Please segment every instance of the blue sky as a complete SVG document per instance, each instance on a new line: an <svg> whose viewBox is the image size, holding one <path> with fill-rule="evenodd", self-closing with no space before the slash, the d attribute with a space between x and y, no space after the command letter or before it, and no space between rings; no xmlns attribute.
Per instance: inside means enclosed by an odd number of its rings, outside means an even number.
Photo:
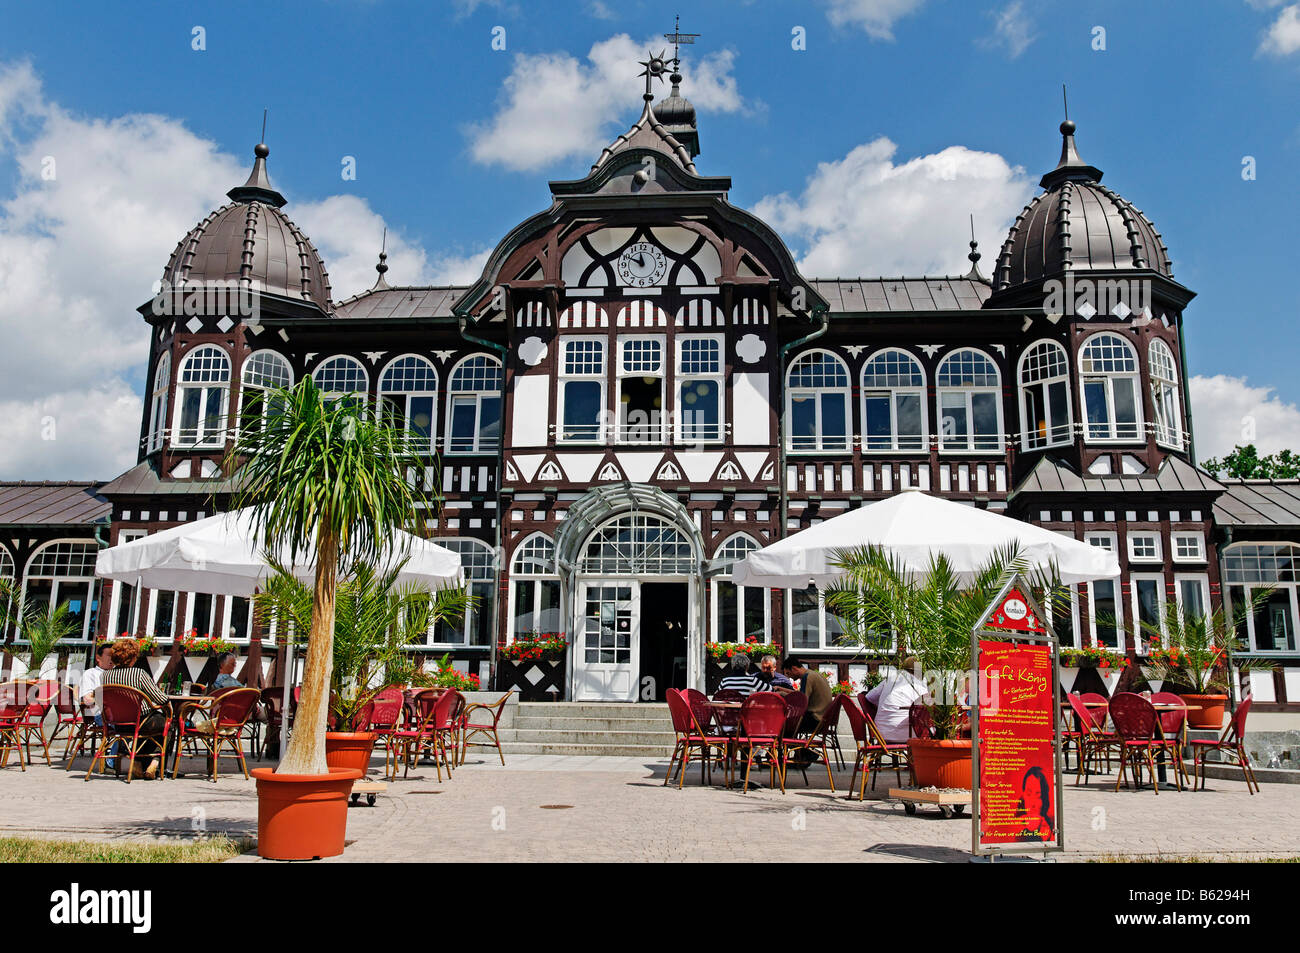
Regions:
<svg viewBox="0 0 1300 953"><path fill-rule="evenodd" d="M771 214L811 276L957 270L965 265L965 216L974 211L987 273L1008 224L1060 153L1061 83L1067 83L1081 154L1155 222L1169 246L1177 279L1199 293L1186 314L1191 373L1245 379L1195 404L1201 441L1231 445L1232 415L1257 402L1262 445L1296 443L1300 381L1294 373L1294 232L1300 204L1300 11L1278 0L1065 3L945 2L938 0L834 0L782 3L697 1L685 10L681 29L703 35L684 51L685 93L700 106L701 173L733 176L732 202ZM107 4L9 4L0 48L0 239L49 238L50 281L75 273L69 255L95 256L74 237L117 227L145 237L105 253L115 266L96 305L66 294L56 309L83 307L124 342L107 367L65 362L62 413L77 399L73 371L114 406L133 442L146 345L132 315L178 237L242 175L268 107L271 178L292 202L287 210L323 248L339 298L363 289L383 226L395 246L390 281L461 280L510 226L548 204L547 179L580 177L605 141L635 120L639 105L633 50L672 28L672 8L649 2L442 2L328 0L278 6L237 2L151 5L132 17ZM59 142L72 168L82 138L97 158L66 204L44 209L33 163ZM61 475L75 465L109 477L128 453L31 452L26 477ZM72 196L84 201L123 202L118 223L78 226ZM57 396L9 377L0 402L48 410ZM825 193L845 185L852 210L828 224ZM150 150L176 149L164 172L133 173ZM356 158L356 180L340 178L345 155ZM1242 180L1244 156L1254 156L1257 178ZM791 49L796 26L806 33L806 50ZM205 50L192 49L194 27L203 27ZM494 27L504 27L505 50L493 49ZM7 293L0 281L0 329Z"/></svg>

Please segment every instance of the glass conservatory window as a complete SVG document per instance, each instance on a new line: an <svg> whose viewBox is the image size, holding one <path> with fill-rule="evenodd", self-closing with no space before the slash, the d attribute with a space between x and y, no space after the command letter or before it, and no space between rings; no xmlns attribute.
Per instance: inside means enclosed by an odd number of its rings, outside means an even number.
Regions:
<svg viewBox="0 0 1300 953"><path fill-rule="evenodd" d="M344 355L338 355L330 358L320 364L312 374L313 379L326 395L337 395L364 404L368 394L369 384L368 373L358 359Z"/></svg>
<svg viewBox="0 0 1300 953"><path fill-rule="evenodd" d="M1069 393L1069 369L1067 356L1063 347L1054 341L1040 341L1031 347L1021 358L1020 373L1023 445L1026 450L1032 450L1068 444L1072 435Z"/></svg>
<svg viewBox="0 0 1300 953"><path fill-rule="evenodd" d="M692 544L683 531L662 518L652 514L628 513L614 519L593 533L586 545L578 564L581 572L602 575L663 575L692 574L698 571Z"/></svg>
<svg viewBox="0 0 1300 953"><path fill-rule="evenodd" d="M1300 618L1300 607L1297 602L1300 585L1300 546L1292 543L1253 543L1231 545L1224 551L1226 608L1230 618L1235 617L1236 607L1247 605L1260 589L1274 591L1257 611L1246 615L1238 635L1247 639L1252 651L1264 653L1294 653L1297 649L1296 625Z"/></svg>
<svg viewBox="0 0 1300 953"><path fill-rule="evenodd" d="M1000 374L994 362L982 352L969 348L956 351L942 361L936 375L940 423L940 450L989 451L1002 450L1003 443Z"/></svg>
<svg viewBox="0 0 1300 953"><path fill-rule="evenodd" d="M850 448L849 398L850 388L846 364L835 355L825 351L812 351L801 355L790 367L787 377L787 446L790 451L842 451Z"/></svg>
<svg viewBox="0 0 1300 953"><path fill-rule="evenodd" d="M1115 333L1105 332L1089 338L1080 352L1081 383L1086 420L1086 437L1091 442L1138 440L1141 433L1141 405L1138 388L1138 364L1136 352L1128 342Z"/></svg>
<svg viewBox="0 0 1300 953"><path fill-rule="evenodd" d="M47 543L36 550L27 563L23 587L23 607L40 606L50 610L67 601L72 614L81 624L81 639L89 639L95 630L99 588L95 573L96 556L99 548L96 543L76 540L60 540Z"/></svg>
<svg viewBox="0 0 1300 953"><path fill-rule="evenodd" d="M230 359L224 351L214 345L205 345L197 348L182 361L178 381L173 444L182 447L206 447L219 446L225 442L227 402L231 376Z"/></svg>
<svg viewBox="0 0 1300 953"><path fill-rule="evenodd" d="M925 377L920 365L912 356L900 350L886 350L872 357L864 366L862 382L863 394L863 449L870 451L901 450L925 450L924 401Z"/></svg>
<svg viewBox="0 0 1300 953"><path fill-rule="evenodd" d="M1179 398L1179 382L1172 352L1165 342L1157 339L1151 342L1148 351L1149 373L1155 419L1155 433L1157 442L1174 449L1181 449L1183 444Z"/></svg>
<svg viewBox="0 0 1300 953"><path fill-rule="evenodd" d="M409 436L412 450L419 453L433 453L435 411L438 385L437 373L431 362L422 356L408 354L395 359L384 370L379 379L379 402L386 422L391 426L405 431Z"/></svg>
<svg viewBox="0 0 1300 953"><path fill-rule="evenodd" d="M452 372L449 379L448 428L447 426L447 453L477 453L495 450L500 441L502 368L499 362L487 355L477 354L464 359Z"/></svg>

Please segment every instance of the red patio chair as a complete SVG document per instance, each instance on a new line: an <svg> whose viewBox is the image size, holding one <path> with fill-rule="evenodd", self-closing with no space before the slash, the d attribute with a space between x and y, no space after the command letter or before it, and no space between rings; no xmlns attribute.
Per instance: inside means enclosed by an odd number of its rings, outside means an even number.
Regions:
<svg viewBox="0 0 1300 953"><path fill-rule="evenodd" d="M180 735L178 743L185 738L192 738L202 743L207 749L212 772L212 781L217 781L219 759L223 748L230 747L247 780L249 775L241 744L244 729L261 695L257 688L231 688L213 696L207 707L196 702L185 703L180 709ZM201 711L207 720L199 727L187 727L186 722L187 713ZM173 766L173 780L177 775L179 761L178 757Z"/></svg>
<svg viewBox="0 0 1300 953"><path fill-rule="evenodd" d="M929 739L934 737L935 732L932 718L929 708L922 704L915 704L909 707L909 736L915 738Z"/></svg>
<svg viewBox="0 0 1300 953"><path fill-rule="evenodd" d="M1260 790L1251 762L1244 746L1246 719L1253 702L1253 696L1247 695L1238 705L1218 740L1192 739L1190 743L1193 751L1193 775L1198 778L1194 791L1204 788L1204 768L1207 757L1211 752L1217 752L1225 759L1222 763L1241 766L1249 791L1252 795Z"/></svg>
<svg viewBox="0 0 1300 953"><path fill-rule="evenodd" d="M704 693L696 689L688 688L682 690L683 696L689 705L693 714L702 730L707 733L712 729L714 722L714 710L709 704L709 697Z"/></svg>
<svg viewBox="0 0 1300 953"><path fill-rule="evenodd" d="M48 766L50 765L49 746L50 739L46 738L43 724L46 716L59 696L59 685L57 680L46 679L38 681L29 680L24 683L28 701L26 713L18 726L19 731L24 740L28 762L32 761L31 751L33 736L38 740Z"/></svg>
<svg viewBox="0 0 1300 953"><path fill-rule="evenodd" d="M861 770L862 781L859 791L859 801L864 800L867 777L871 776L872 790L875 789L876 778L874 773L881 769L884 758L888 757L895 772L898 785L902 786L901 770L904 765L912 772L910 749L906 743L885 741L871 714L860 709L846 697L843 708L849 718L857 748L853 777L850 786L850 792Z"/></svg>
<svg viewBox="0 0 1300 953"><path fill-rule="evenodd" d="M746 771L742 792L747 792L750 772L756 751L769 753L770 782L779 780L782 793L785 793L785 777L782 736L787 714L786 702L779 694L770 692L757 692L746 697L740 710L741 734L733 740L746 755Z"/></svg>
<svg viewBox="0 0 1300 953"><path fill-rule="evenodd" d="M280 731L283 726L282 712L283 702L283 686L275 687L264 687L261 692L261 698L265 713L266 721L266 740L255 753L259 761L265 756L266 743L274 734L277 739L277 743L283 747L284 738L280 737Z"/></svg>
<svg viewBox="0 0 1300 953"><path fill-rule="evenodd" d="M1076 779L1077 787L1086 773L1091 773L1091 766L1094 758L1098 760L1104 755L1106 762L1106 772L1110 771L1110 753L1120 746L1120 738L1103 730L1108 708L1090 708L1084 705L1084 699L1079 695L1067 694L1066 698L1079 726L1078 730L1067 733L1073 736L1078 753Z"/></svg>
<svg viewBox="0 0 1300 953"><path fill-rule="evenodd" d="M1154 754L1163 746L1157 735L1159 724L1156 711L1147 699L1132 693L1118 693L1110 699L1109 710L1119 741L1120 761L1115 790L1118 791L1121 782L1126 780L1124 770L1127 764L1132 770L1135 788L1140 788L1140 770L1143 760L1149 769L1154 790L1158 796L1158 784ZM1175 779L1181 791L1181 776L1175 772Z"/></svg>
<svg viewBox="0 0 1300 953"><path fill-rule="evenodd" d="M115 759L127 759L128 765L126 780L128 784L132 779L136 758L145 743L155 740L155 736L141 735L141 724L145 717L158 707L142 692L129 686L108 684L101 687L103 729L100 746L93 757L84 779L88 781L97 763L104 759L113 742L117 742ZM166 752L171 723L170 713L164 710L166 715L162 735L158 739L162 752ZM160 770L159 779L164 775Z"/></svg>
<svg viewBox="0 0 1300 953"><path fill-rule="evenodd" d="M17 751L21 770L26 770L20 726L25 718L28 705L26 688L23 683L11 682L0 685L0 767L7 766L10 752Z"/></svg>
<svg viewBox="0 0 1300 953"><path fill-rule="evenodd" d="M714 721L720 734L738 734L741 724L740 713L741 709L712 709ZM722 702L744 702L747 696L735 689L724 689L716 692L713 696L713 701Z"/></svg>
<svg viewBox="0 0 1300 953"><path fill-rule="evenodd" d="M460 764L464 765L467 752L469 746L496 747L503 767L505 762L498 731L499 720L510 697L513 693L513 689L508 691L494 704L475 703L465 706L461 721L460 746ZM490 738L491 742L470 741L470 738L480 736Z"/></svg>
<svg viewBox="0 0 1300 953"><path fill-rule="evenodd" d="M819 751L826 768L831 794L836 793L829 760L828 746L831 728L838 723L842 702L844 695L834 695L813 730L804 738L786 736L782 739L783 759L787 766L792 763L802 772L807 787L808 783L806 771L809 763L791 762L790 752L803 750L813 754ZM794 697L804 697L806 706L806 696L799 695ZM788 705L790 699L786 699Z"/></svg>
<svg viewBox="0 0 1300 953"><path fill-rule="evenodd" d="M876 716L878 710L876 704L868 700L868 692L860 692L857 697L859 708L862 713L869 715L873 718Z"/></svg>
<svg viewBox="0 0 1300 953"><path fill-rule="evenodd" d="M402 689L397 686L387 686L375 694L370 717L370 730L376 733L386 743L387 736L399 727L403 712L405 697Z"/></svg>
<svg viewBox="0 0 1300 953"><path fill-rule="evenodd" d="M682 787L692 750L699 750L701 757L701 784L711 782L711 751L722 750L724 760L731 739L726 735L707 735L685 693L671 687L665 694L676 737L674 749L664 782L665 786L671 781L674 765L678 765L679 791Z"/></svg>
<svg viewBox="0 0 1300 953"><path fill-rule="evenodd" d="M1187 712L1184 707L1177 710L1157 711L1160 728L1158 739L1162 747L1166 748L1173 761L1175 768L1185 779L1189 780L1183 764L1183 755L1187 739ZM1151 695L1150 700L1153 705L1162 704L1185 706L1186 704L1180 696L1169 692L1158 692Z"/></svg>

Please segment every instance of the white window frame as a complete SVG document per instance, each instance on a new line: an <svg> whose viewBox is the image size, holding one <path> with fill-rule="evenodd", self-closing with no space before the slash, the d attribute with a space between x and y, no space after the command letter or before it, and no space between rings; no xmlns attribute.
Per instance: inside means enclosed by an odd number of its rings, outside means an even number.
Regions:
<svg viewBox="0 0 1300 953"><path fill-rule="evenodd" d="M927 393L927 377L922 363L904 348L883 348L872 354L864 364L859 378L861 387L861 449L864 454L929 453L929 421ZM919 384L868 384L867 375L876 361L896 355L910 362L920 379ZM890 424L889 447L875 447L868 445L871 438L868 431L868 399L886 397L889 403ZM900 397L912 397L917 400L920 411L920 433L916 435L919 445L915 447L900 447L898 401Z"/></svg>
<svg viewBox="0 0 1300 953"><path fill-rule="evenodd" d="M608 399L609 343L606 337L587 335L565 335L560 337L557 373L558 382L556 436L557 443L569 445L602 445L607 442L608 430ZM600 398L599 402L600 408L595 426L595 436L570 436L566 434L565 413L567 386L571 382L595 382L599 385ZM569 344L596 342L599 346L600 372L578 372L570 373L566 370Z"/></svg>
<svg viewBox="0 0 1300 953"><path fill-rule="evenodd" d="M769 641L772 633L771 594L767 587L742 586L734 585L732 569L735 563L744 558L740 554L728 567L727 571L710 579L711 610L710 615L709 642L744 642L746 634L744 630L746 599L756 597L763 600L764 626ZM737 616L735 633L725 633L720 630L721 620L720 606L721 602L720 583L732 583L736 591ZM760 543L752 536L746 533L736 533L724 540L715 550L716 558L725 558L725 550L746 543L745 554L761 547ZM770 645L770 641L757 644Z"/></svg>
<svg viewBox="0 0 1300 953"><path fill-rule="evenodd" d="M228 437L229 394L232 378L231 354L216 344L205 344L196 347L181 359L177 375L176 394L173 411L172 440L173 449L186 450L223 447ZM218 356L224 363L224 379L185 381L191 365L206 355ZM186 396L189 391L197 391L199 395L198 417L192 440L183 439L182 420L185 412ZM212 427L206 426L204 409L215 394L220 411Z"/></svg>
<svg viewBox="0 0 1300 953"><path fill-rule="evenodd" d="M281 387L292 388L294 381L294 374L290 362L280 353L272 349L264 349L253 352L245 359L241 368L241 387L239 405L238 423L241 427L251 399L260 398L261 404L258 416L263 427L271 409L265 395ZM257 379L250 379L255 363L260 358L271 358L287 374L287 383L281 384L269 381L264 376Z"/></svg>
<svg viewBox="0 0 1300 953"><path fill-rule="evenodd" d="M1163 549L1162 536L1159 530L1129 530L1126 535L1127 556L1130 563L1154 564L1163 564ZM1135 545L1138 538L1150 538L1154 540L1154 553L1149 555L1141 555L1136 552Z"/></svg>
<svg viewBox="0 0 1300 953"><path fill-rule="evenodd" d="M1130 342L1114 331L1102 331L1087 337L1079 350L1079 371L1080 375L1079 394L1082 426L1085 442L1089 444L1140 444L1144 442L1144 416L1142 394L1140 383L1140 364L1136 349ZM1132 362L1132 370L1093 370L1084 366L1089 346L1106 338L1121 342ZM1118 379L1128 381L1132 392L1135 416L1132 435L1121 435L1116 417L1115 383ZM1100 383L1104 386L1106 408L1105 433L1097 436L1093 434L1087 406L1087 390L1090 383Z"/></svg>
<svg viewBox="0 0 1300 953"><path fill-rule="evenodd" d="M793 358L785 373L785 410L786 418L785 437L788 454L848 454L852 452L854 433L852 414L851 388L852 378L847 364L840 355L825 349L814 349L801 352ZM823 355L830 358L838 367L844 378L844 385L792 385L791 380L800 364L815 355ZM797 398L814 400L815 433L813 437L814 446L795 446L795 436L792 431L794 402ZM837 436L828 441L823 422L823 397L837 395L842 399L845 428L843 446L827 445L842 439Z"/></svg>
<svg viewBox="0 0 1300 953"><path fill-rule="evenodd" d="M16 562L11 552L4 543L0 541L0 581L16 582L17 572ZM0 604L0 621L8 617L8 610L15 607L10 605L7 600ZM0 628L0 642L8 635L8 628ZM21 600L21 593L18 598Z"/></svg>
<svg viewBox="0 0 1300 953"><path fill-rule="evenodd" d="M1193 564L1205 564L1208 559L1204 532L1198 531L1174 530L1170 533L1171 558L1174 563ZM1179 537L1194 538L1197 542L1197 554L1190 556L1179 554Z"/></svg>
<svg viewBox="0 0 1300 953"><path fill-rule="evenodd" d="M450 456L479 454L497 451L500 441L504 418L504 409L500 384L493 388L483 388L473 387L458 389L458 378L471 362L480 361L495 367L498 375L505 374L501 362L490 354L479 352L467 356L460 360L448 375L446 419L444 438L444 453ZM474 434L472 447L453 446L453 419L455 406L462 401L472 402L474 409ZM496 399L498 403L498 435L495 441L483 435L483 401L485 397Z"/></svg>
<svg viewBox="0 0 1300 953"><path fill-rule="evenodd" d="M351 355L343 354L334 354L320 361L311 373L312 379L325 395L326 399L341 399L351 395L357 395L363 405L369 401L370 379L369 373L361 360ZM362 384L361 389L343 390L337 390L332 387L326 388L321 381L321 372L337 362L353 365L359 371Z"/></svg>
<svg viewBox="0 0 1300 953"><path fill-rule="evenodd" d="M652 445L664 443L668 396L667 391L667 368L669 361L666 334L619 334L617 338L617 359L615 367L615 385L614 398L616 411L615 430L615 442L619 444L642 445ZM660 404L657 421L653 416L648 424L629 425L623 420L622 397L623 380L637 378L658 378L660 391L659 400ZM659 362L657 370L647 371L625 370L624 363L630 344L657 343L659 348ZM634 429L646 436L637 438L631 437Z"/></svg>
<svg viewBox="0 0 1300 953"><path fill-rule="evenodd" d="M416 445L412 437L411 448L415 453L430 454L436 451L438 402L440 380L437 371L432 362L425 356L415 353L403 353L389 361L378 375L376 409L377 419L384 420L388 411L388 405L385 398L400 398L402 402L400 427L409 437L412 433L412 417L411 404L413 399L430 399L430 405L427 441ZM399 372L398 365L404 362L413 362L432 383L431 387L412 386L410 381L393 382L390 378Z"/></svg>
<svg viewBox="0 0 1300 953"><path fill-rule="evenodd" d="M1017 375L1021 424L1021 448L1026 451L1034 451L1072 444L1073 428L1069 357L1065 348L1057 341L1046 338L1034 342L1022 353L1017 366ZM1029 393L1035 390L1047 416L1044 437L1038 438L1037 421L1030 420ZM1026 366L1031 357L1043 350L1051 351L1056 359L1050 359L1053 367L1060 366L1059 372L1044 374L1040 367L1028 371ZM1065 418L1062 422L1052 419L1051 387L1061 383L1065 389ZM1025 379L1031 374L1035 375L1032 380Z"/></svg>
<svg viewBox="0 0 1300 953"><path fill-rule="evenodd" d="M147 436L147 452L151 453L164 447L168 428L168 417L167 412L171 367L171 356L169 350L160 354L155 372L151 397L149 430Z"/></svg>
<svg viewBox="0 0 1300 953"><path fill-rule="evenodd" d="M208 594L192 592L185 592L186 598L185 623L182 630L184 635L194 629L199 637L226 638L222 631L215 631L217 620L217 595L210 595L211 599L206 626L201 628L195 624L194 615L196 596Z"/></svg>
<svg viewBox="0 0 1300 953"><path fill-rule="evenodd" d="M1124 602L1121 582L1119 578L1099 580L1114 586L1114 597L1117 635L1119 644L1115 647L1103 646L1108 649L1122 653L1127 649L1127 641L1124 614ZM1087 582L1089 618L1089 636L1091 644L1100 646L1097 630L1097 617L1095 593L1096 582ZM1097 541L1105 541L1107 545L1101 547L1112 553L1118 553L1118 537L1116 532L1086 532L1083 541L1095 546Z"/></svg>
<svg viewBox="0 0 1300 953"><path fill-rule="evenodd" d="M818 586L818 647L795 646L793 640L793 609L794 595L802 590L786 590L784 602L785 628L786 635L783 649L787 655L798 656L805 653L857 654L861 649L828 642L827 629L828 611L826 607L825 590Z"/></svg>
<svg viewBox="0 0 1300 953"><path fill-rule="evenodd" d="M137 632L141 606L145 600L145 593L149 590L143 590L140 586L140 576L132 583L114 582L110 599L107 631L110 638L117 638L121 633L116 631L118 614L122 592L122 585L132 585L134 597L129 630L132 635ZM119 545L139 539L147 536L147 530L139 529L124 530L119 531L117 543Z"/></svg>
<svg viewBox="0 0 1300 953"><path fill-rule="evenodd" d="M1180 385L1176 361L1168 344L1159 338L1153 338L1148 347L1148 373L1153 404L1153 426L1157 443L1171 449L1180 450L1184 447L1179 389Z"/></svg>
<svg viewBox="0 0 1300 953"><path fill-rule="evenodd" d="M1167 584L1163 573L1153 572L1131 572L1129 576L1130 601L1129 610L1132 623L1133 643L1136 652L1143 654L1146 652L1147 640L1140 623L1138 581L1156 582L1157 595L1157 616L1156 625L1165 636L1164 614L1168 596L1166 589Z"/></svg>
<svg viewBox="0 0 1300 953"><path fill-rule="evenodd" d="M1188 582L1195 583L1200 587L1203 611L1207 613L1211 611L1209 575L1205 573L1176 573L1174 577L1174 587L1176 603L1179 612L1185 620L1187 611L1184 601L1183 585Z"/></svg>
<svg viewBox="0 0 1300 953"><path fill-rule="evenodd" d="M82 547L95 547L94 541L84 538L64 538L49 540L34 549L25 563L19 597L18 613L24 612L30 584L33 580L47 580L51 582L49 609L53 610L66 600L59 595L62 584L69 583L74 585L87 584L87 600L83 614L82 635L69 641L90 641L95 633L91 627L92 615L97 623L99 610L92 611L93 604L99 602L100 581L93 571L87 576L33 574L33 568L39 555L46 550L62 544L70 544Z"/></svg>
<svg viewBox="0 0 1300 953"><path fill-rule="evenodd" d="M1296 649L1261 649L1256 646L1255 613L1249 612L1245 615L1250 653L1270 657L1295 657L1300 650L1300 573L1294 581L1286 581L1265 579L1241 581L1234 581L1230 578L1233 571L1228 565L1229 559L1244 550L1259 547L1282 547L1290 549L1293 562L1300 559L1300 544L1287 540L1253 540L1228 546L1222 552L1224 563L1224 576L1221 582L1224 610L1228 618L1232 619L1235 611L1232 602L1232 590L1244 588L1248 600L1255 590L1272 588L1277 592L1288 592L1290 602L1292 631L1296 634Z"/></svg>
<svg viewBox="0 0 1300 953"><path fill-rule="evenodd" d="M674 439L680 444L706 444L724 442L727 430L726 411L726 357L725 334L685 334L675 338L675 363L674 406L675 410ZM717 433L711 436L702 436L695 432L687 435L686 416L688 408L685 402L685 388L695 382L710 382L716 384L717 400ZM717 347L718 368L714 373L686 372L683 368L684 344L699 341L713 342ZM705 425L691 425L697 428Z"/></svg>
<svg viewBox="0 0 1300 953"><path fill-rule="evenodd" d="M516 584L521 582L550 583L560 586L560 579L557 573L537 572L527 568L521 568L525 549L532 541L540 539L549 544L552 561L554 557L554 541L544 533L531 533L521 541L516 549L511 561L510 581L507 610L508 615L507 638L511 643L524 634L516 630L518 599ZM542 586L538 585L534 587L531 615L536 619L541 613L541 603ZM567 627L563 618L562 606L556 609L561 613L558 631L564 634Z"/></svg>
<svg viewBox="0 0 1300 953"><path fill-rule="evenodd" d="M936 431L940 453L949 454L978 454L1003 453L1005 448L1005 428L1002 394L1002 374L996 360L981 349L972 347L961 347L947 355L938 365L935 375L936 407L938 424ZM996 384L945 385L940 382L946 367L966 352L987 360L994 371ZM996 414L996 447L975 447L974 416L974 397L979 394L989 394L993 395ZM944 428L944 397L951 395L962 395L967 424L964 446L954 446Z"/></svg>
<svg viewBox="0 0 1300 953"><path fill-rule="evenodd" d="M487 587L489 597L480 600L477 606L465 613L460 623L461 642L436 642L435 638L438 627L433 619L426 634L426 644L431 647L447 650L465 649L470 650L490 650L495 633L489 632L489 642L484 645L471 644L472 625L479 615L485 613L492 615L497 585L496 558L491 546L480 538L466 537L436 537L433 542L458 551L459 544L468 543L473 548L486 551L489 557L489 573L486 578L472 577L466 573L465 585L473 595L475 585ZM470 571L475 570L471 564Z"/></svg>

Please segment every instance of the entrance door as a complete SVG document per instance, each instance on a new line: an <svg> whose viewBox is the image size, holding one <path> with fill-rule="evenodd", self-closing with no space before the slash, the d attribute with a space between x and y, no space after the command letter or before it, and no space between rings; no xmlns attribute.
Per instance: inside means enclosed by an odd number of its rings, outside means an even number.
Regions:
<svg viewBox="0 0 1300 953"><path fill-rule="evenodd" d="M687 688L687 638L689 586L683 582L656 582L641 584L640 666L641 684L637 697L645 701L665 701L667 688Z"/></svg>
<svg viewBox="0 0 1300 953"><path fill-rule="evenodd" d="M573 654L575 700L635 701L637 696L639 656L640 604L639 583L633 579L615 580L583 580L579 587L577 641Z"/></svg>

